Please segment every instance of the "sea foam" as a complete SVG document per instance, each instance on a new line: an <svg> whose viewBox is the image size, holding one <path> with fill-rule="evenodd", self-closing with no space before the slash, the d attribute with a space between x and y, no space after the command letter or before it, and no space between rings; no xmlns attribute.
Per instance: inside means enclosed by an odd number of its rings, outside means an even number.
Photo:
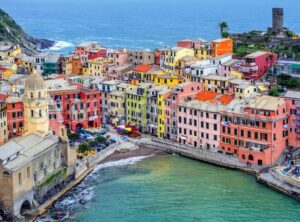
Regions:
<svg viewBox="0 0 300 222"><path fill-rule="evenodd" d="M73 43L65 41L56 41L54 45L48 49L54 51L58 51L64 49L64 48L73 47L74 45Z"/></svg>

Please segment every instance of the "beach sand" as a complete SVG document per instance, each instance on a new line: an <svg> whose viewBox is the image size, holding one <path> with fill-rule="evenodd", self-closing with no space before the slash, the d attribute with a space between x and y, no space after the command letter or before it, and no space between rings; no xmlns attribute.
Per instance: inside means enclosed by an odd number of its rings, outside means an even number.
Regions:
<svg viewBox="0 0 300 222"><path fill-rule="evenodd" d="M133 157L145 156L156 155L165 155L166 153L162 151L156 149L148 148L138 148L133 150L125 149L124 149L116 151L111 155L99 163L111 162L109 161L116 161Z"/></svg>

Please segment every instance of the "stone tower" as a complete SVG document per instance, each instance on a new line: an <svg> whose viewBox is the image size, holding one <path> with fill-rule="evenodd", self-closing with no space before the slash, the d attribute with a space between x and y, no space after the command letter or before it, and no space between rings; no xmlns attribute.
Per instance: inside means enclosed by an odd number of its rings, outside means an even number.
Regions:
<svg viewBox="0 0 300 222"><path fill-rule="evenodd" d="M277 31L281 31L284 27L284 13L283 8L273 8L272 11L272 15L273 27L272 27L274 31L277 30Z"/></svg>
<svg viewBox="0 0 300 222"><path fill-rule="evenodd" d="M25 129L25 135L33 133L43 137L50 132L49 127L49 116L48 109L49 103L47 89L44 81L41 75L36 73L31 74L28 78L25 85L25 97L24 101L25 125L24 123Z"/></svg>

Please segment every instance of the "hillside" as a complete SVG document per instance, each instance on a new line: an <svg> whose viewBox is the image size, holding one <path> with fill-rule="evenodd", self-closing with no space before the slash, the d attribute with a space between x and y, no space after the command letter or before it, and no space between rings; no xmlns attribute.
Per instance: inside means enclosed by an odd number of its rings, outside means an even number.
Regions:
<svg viewBox="0 0 300 222"><path fill-rule="evenodd" d="M52 41L47 40L43 39L37 39L32 37L25 33L25 32L6 12L1 9L0 10L0 41L2 42L6 42L15 44L19 44L24 51L28 54L31 54L36 52L41 49L49 48L49 47L53 46L54 42Z"/></svg>

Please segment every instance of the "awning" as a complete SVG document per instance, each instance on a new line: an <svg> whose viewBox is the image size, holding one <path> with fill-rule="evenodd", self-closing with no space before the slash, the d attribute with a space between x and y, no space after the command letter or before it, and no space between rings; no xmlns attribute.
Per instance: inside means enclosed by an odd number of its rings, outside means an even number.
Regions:
<svg viewBox="0 0 300 222"><path fill-rule="evenodd" d="M267 90L265 86L261 85L262 86L258 86L258 89L261 91L266 91Z"/></svg>

